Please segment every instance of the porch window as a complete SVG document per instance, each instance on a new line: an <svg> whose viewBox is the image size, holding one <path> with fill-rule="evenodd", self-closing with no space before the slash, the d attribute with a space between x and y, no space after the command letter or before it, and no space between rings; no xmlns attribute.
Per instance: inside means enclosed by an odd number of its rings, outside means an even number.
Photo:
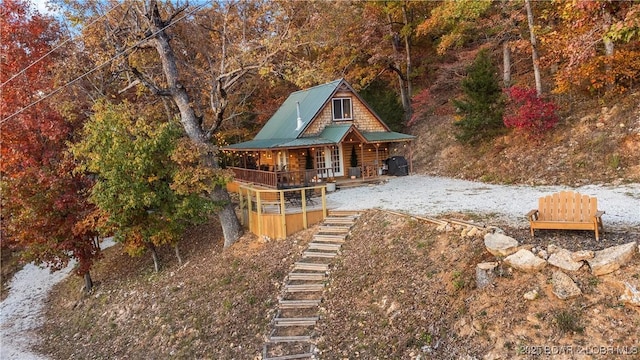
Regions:
<svg viewBox="0 0 640 360"><path fill-rule="evenodd" d="M332 102L333 108L333 120L336 121L352 120L352 106L350 98L334 98Z"/></svg>

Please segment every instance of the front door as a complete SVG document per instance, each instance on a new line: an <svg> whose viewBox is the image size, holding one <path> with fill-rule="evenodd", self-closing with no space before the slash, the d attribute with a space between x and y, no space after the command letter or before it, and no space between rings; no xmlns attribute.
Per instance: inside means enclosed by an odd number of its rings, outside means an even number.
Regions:
<svg viewBox="0 0 640 360"><path fill-rule="evenodd" d="M323 178L343 176L344 174L342 163L342 152L340 147L336 146L317 148L315 156L316 158L316 166L319 170L320 176Z"/></svg>
<svg viewBox="0 0 640 360"><path fill-rule="evenodd" d="M282 151L278 151L277 156L276 162L277 166L276 169L279 171L289 171L288 166L288 150L280 150Z"/></svg>

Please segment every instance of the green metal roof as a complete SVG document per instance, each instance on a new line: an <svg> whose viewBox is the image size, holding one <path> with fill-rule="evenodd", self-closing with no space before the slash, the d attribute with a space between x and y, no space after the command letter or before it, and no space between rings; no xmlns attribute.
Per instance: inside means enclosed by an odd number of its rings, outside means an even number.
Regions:
<svg viewBox="0 0 640 360"><path fill-rule="evenodd" d="M341 125L329 125L324 128L320 135L320 137L325 139L330 140L334 143L339 143L344 137L352 126L349 124L343 124Z"/></svg>
<svg viewBox="0 0 640 360"><path fill-rule="evenodd" d="M353 126L352 124L333 124L326 126L318 136L308 137L300 137L306 128L322 109L343 82L342 78L329 83L298 91L291 94L252 140L227 146L224 149L253 151L264 149L287 148L301 148L322 145L332 145L340 143ZM414 136L393 132L360 132L355 128L368 142L403 141L414 139ZM298 127L297 119L298 117L297 110L298 105L300 109L300 117L302 121L302 126Z"/></svg>
<svg viewBox="0 0 640 360"><path fill-rule="evenodd" d="M413 140L416 136L396 132L361 132L368 142L376 142L393 141Z"/></svg>
<svg viewBox="0 0 640 360"><path fill-rule="evenodd" d="M291 94L258 133L253 140L271 139L275 138L286 139L294 139L298 137L321 110L343 80L339 79L329 83L298 91ZM303 125L297 130L297 106L299 102L300 116Z"/></svg>

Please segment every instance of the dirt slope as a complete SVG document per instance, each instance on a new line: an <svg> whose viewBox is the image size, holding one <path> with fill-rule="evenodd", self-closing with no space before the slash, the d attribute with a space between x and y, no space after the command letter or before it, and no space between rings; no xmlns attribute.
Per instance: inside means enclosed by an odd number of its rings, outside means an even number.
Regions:
<svg viewBox="0 0 640 360"><path fill-rule="evenodd" d="M510 359L527 350L526 346L623 346L639 348L640 312L618 302L623 279L640 286L640 256L636 255L632 264L616 274L595 278L585 268L573 276L585 294L575 300L560 301L550 291L550 268L538 274L511 272L506 268L494 287L479 291L474 284L475 264L496 259L484 249L482 238L461 239L458 232L440 233L433 225L380 211L372 211L363 215L354 228L343 252L330 276L317 333L322 359L411 359L458 359L464 356ZM179 267L168 252L163 256L168 261L162 273L154 274L148 258L130 258L117 247L109 249L93 276L99 281L94 293L87 297L79 296L80 279L72 278L56 287L49 301L46 323L40 334L44 341L40 349L55 359L139 359L143 358L210 359L252 359L259 355L283 280L293 262L298 260L314 229L302 232L286 240L264 243L250 236L222 253L219 239L215 245L205 238L220 231L214 225L190 233L184 251L185 264ZM589 238L591 233L550 231L536 237L537 247L552 242L568 247L577 238ZM600 247L631 241L629 233L610 234ZM523 293L538 288L542 297L532 302L523 300ZM529 238L525 229L506 229L520 240Z"/></svg>

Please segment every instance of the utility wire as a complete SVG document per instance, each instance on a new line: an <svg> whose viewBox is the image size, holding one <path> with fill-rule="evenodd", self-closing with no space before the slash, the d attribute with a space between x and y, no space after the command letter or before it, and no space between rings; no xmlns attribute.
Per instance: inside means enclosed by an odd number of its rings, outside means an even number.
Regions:
<svg viewBox="0 0 640 360"><path fill-rule="evenodd" d="M172 26L186 17L191 15L200 10L207 4L203 3L196 6L190 11L184 14L179 18L162 28L152 33L129 47L122 51L116 54L108 60L70 81L42 97L3 119L0 121L0 125L2 125L26 110L61 91L65 88L109 64L114 60L120 57L132 49L143 43L160 32Z"/></svg>
<svg viewBox="0 0 640 360"><path fill-rule="evenodd" d="M0 83L0 88L4 87L7 83L11 82L14 78L18 77L30 68L48 56L64 45L70 41L74 40L74 38L70 36L70 37L45 54L23 69L1 84ZM85 26L85 28L89 27L95 23L99 20L107 15L117 7L121 5L118 3L104 14L95 19L91 22Z"/></svg>

